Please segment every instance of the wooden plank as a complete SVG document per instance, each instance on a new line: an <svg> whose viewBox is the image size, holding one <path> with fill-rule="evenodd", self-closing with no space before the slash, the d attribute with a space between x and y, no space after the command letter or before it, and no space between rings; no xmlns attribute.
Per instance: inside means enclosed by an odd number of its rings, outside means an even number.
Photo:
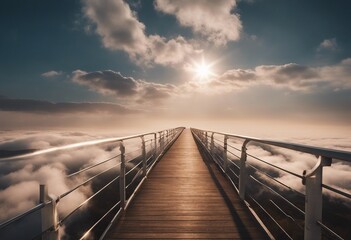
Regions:
<svg viewBox="0 0 351 240"><path fill-rule="evenodd" d="M205 164L192 137L190 130L185 130L179 138L155 167L146 180L143 186L125 213L109 233L107 239L207 239L267 239L261 228L254 220L229 183L225 181L213 167ZM214 173L218 179L213 178ZM229 194L224 198L223 194Z"/></svg>

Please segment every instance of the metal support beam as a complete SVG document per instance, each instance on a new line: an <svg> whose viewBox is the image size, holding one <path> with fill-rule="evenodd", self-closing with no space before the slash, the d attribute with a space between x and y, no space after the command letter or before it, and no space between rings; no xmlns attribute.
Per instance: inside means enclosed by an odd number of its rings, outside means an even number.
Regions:
<svg viewBox="0 0 351 240"><path fill-rule="evenodd" d="M40 190L39 199L39 203L48 203L45 207L40 210L41 220L41 231L44 232L41 239L44 240L58 240L59 238L59 234L58 215L57 211L56 198L51 198L48 194L48 189L46 185L42 184L39 186ZM46 231L50 228L52 228L48 231Z"/></svg>
<svg viewBox="0 0 351 240"><path fill-rule="evenodd" d="M224 135L224 141L223 150L224 148L223 155L223 168L225 172L227 172L228 166L227 150L227 144L228 136L226 135Z"/></svg>
<svg viewBox="0 0 351 240"><path fill-rule="evenodd" d="M159 148L159 153L161 153L163 149L163 143L164 145L163 138L163 132L159 132L159 138L160 136L159 140L159 144L160 150Z"/></svg>
<svg viewBox="0 0 351 240"><path fill-rule="evenodd" d="M209 133L205 132L205 140L204 138L205 142L205 145L208 150L208 134Z"/></svg>
<svg viewBox="0 0 351 240"><path fill-rule="evenodd" d="M322 186L323 166L331 166L332 159L321 156L318 160L317 164L315 165L313 169L309 170L303 172L303 182L306 186L305 207L305 217L304 238L305 240L320 239L322 238L321 232L321 228L317 221L322 222Z"/></svg>
<svg viewBox="0 0 351 240"><path fill-rule="evenodd" d="M154 145L155 143L154 148L154 160L156 160L157 156L157 133L154 133Z"/></svg>
<svg viewBox="0 0 351 240"><path fill-rule="evenodd" d="M121 209L123 210L125 209L126 201L126 194L125 175L126 171L125 154L125 148L122 140L120 143L120 150L121 156L120 161L121 159L120 172L120 179L119 181L120 185L119 187L120 193Z"/></svg>
<svg viewBox="0 0 351 240"><path fill-rule="evenodd" d="M249 142L249 140L245 140L242 146L241 156L240 161L240 165L239 184L239 195L242 200L246 200L245 199L247 176L247 172L246 165L247 155L246 151L247 149L246 147Z"/></svg>
<svg viewBox="0 0 351 240"><path fill-rule="evenodd" d="M142 143L141 149L142 153L143 165L142 169L143 167L143 177L146 177L147 171L147 163L146 148L144 136L141 137Z"/></svg>
<svg viewBox="0 0 351 240"><path fill-rule="evenodd" d="M212 133L211 136L210 151L213 156L214 153L214 133Z"/></svg>

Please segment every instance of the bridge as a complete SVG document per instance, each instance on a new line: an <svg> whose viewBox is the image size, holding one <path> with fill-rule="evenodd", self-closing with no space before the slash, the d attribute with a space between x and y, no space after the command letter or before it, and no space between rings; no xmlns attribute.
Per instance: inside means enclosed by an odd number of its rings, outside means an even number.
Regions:
<svg viewBox="0 0 351 240"><path fill-rule="evenodd" d="M350 192L323 183L323 169L335 162L351 163L351 152L322 148L197 129L186 129L180 127L161 131L125 137L93 141L45 150L0 160L0 164L23 160L40 155L92 146L98 146L113 152L112 156L97 163L83 167L67 175L68 179L85 174L85 179L59 196L49 195L50 189L44 184L40 185L39 204L25 212L0 224L0 239L61 239L63 230L73 225L73 239L256 239L349 239L351 232L348 226L350 218ZM277 148L316 156L315 165L310 169L301 169L301 174L284 168L260 156L254 155L251 146L269 149ZM59 211L64 199L80 188L93 183L101 178L105 181L83 202L66 215ZM337 196L337 210L344 212L344 216L323 206L323 201L329 203L325 193L327 191ZM281 181L278 172L300 180L303 190L295 189ZM78 216L89 210L88 206L93 202L99 206L96 214L88 219ZM331 200L331 207L336 206Z"/></svg>

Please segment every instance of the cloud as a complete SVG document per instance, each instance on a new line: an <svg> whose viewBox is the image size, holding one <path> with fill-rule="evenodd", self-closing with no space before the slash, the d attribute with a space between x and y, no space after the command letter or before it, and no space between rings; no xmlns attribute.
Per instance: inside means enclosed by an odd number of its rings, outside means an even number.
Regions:
<svg viewBox="0 0 351 240"><path fill-rule="evenodd" d="M80 113L97 113L102 112L114 114L129 114L136 113L139 111L135 110L129 109L120 105L112 103L77 103L71 102L55 103L47 101L38 100L22 99L13 99L1 97L0 100L0 111L20 112L39 113L63 114Z"/></svg>
<svg viewBox="0 0 351 240"><path fill-rule="evenodd" d="M149 47L150 45L149 55L144 57L147 62L153 61L158 64L163 65L174 65L180 63L189 58L201 52L200 50L196 50L193 45L189 43L186 39L181 36L175 38L168 41L164 38L157 35L152 35L148 37L149 41Z"/></svg>
<svg viewBox="0 0 351 240"><path fill-rule="evenodd" d="M21 161L12 161L1 165L0 178L1 182L0 189L0 194L1 210L0 219L3 220L9 217L24 211L36 205L38 200L38 192L39 184L47 184L49 189L50 193L57 196L69 190L83 179L82 178L72 179L66 177L67 173L74 171L92 163L107 157L113 152L106 151L99 145L84 149L80 148L70 152L64 151L60 151L49 154L39 155L35 157L27 158ZM19 149L44 149L52 147L65 145L74 142L85 141L93 137L86 134L64 133L53 133L49 134L35 133L21 134L20 137L12 136L8 139L1 142L0 149L14 150ZM67 215L71 210L85 199L87 195L91 195L91 190L89 186L85 188L81 188L69 195L67 199L63 199L59 209L61 214ZM82 177L86 177L83 173Z"/></svg>
<svg viewBox="0 0 351 240"><path fill-rule="evenodd" d="M137 80L131 77L125 77L121 73L110 70L87 72L80 70L74 71L72 75L72 81L76 83L87 87L91 90L99 93L103 95L110 95L122 100L132 100L137 103L148 103L160 102L174 96L183 97L193 96L194 93L219 94L238 91L254 86L263 85L270 86L274 88L284 88L293 91L300 91L305 93L328 90L336 91L342 89L351 89L351 60L349 57L334 65L314 67L310 66L293 63L278 65L261 65L254 68L246 69L230 69L205 81L191 80L179 85L165 84Z"/></svg>
<svg viewBox="0 0 351 240"><path fill-rule="evenodd" d="M224 45L229 41L237 41L239 38L242 25L238 15L232 13L236 6L236 0L218 0L214 1L210 0L192 0L194 1L182 0L175 1L169 0L156 0L155 5L156 9L167 14L174 15L182 26L191 27L193 31L206 37L210 41L218 45Z"/></svg>
<svg viewBox="0 0 351 240"><path fill-rule="evenodd" d="M284 87L296 91L308 91L326 88L339 89L347 89L351 88L351 59L349 58L334 65L318 67L314 67L291 63L280 65L264 65L258 66L252 69L231 69L218 76L213 78L207 83L213 91L233 91L247 88L253 85L269 85L275 87Z"/></svg>
<svg viewBox="0 0 351 240"><path fill-rule="evenodd" d="M79 132L70 132L48 133L44 134L40 132L28 132L17 131L13 132L8 132L1 135L0 140L0 150L13 150L11 151L26 149L44 149L66 145L81 141L87 141L97 137L92 135Z"/></svg>
<svg viewBox="0 0 351 240"><path fill-rule="evenodd" d="M106 48L123 50L132 54L135 54L139 52L146 52L146 48L145 43L147 42L147 38L144 33L145 25L137 20L135 13L132 12L128 4L119 0L104 0L100 1L92 0L85 0L84 14L93 22L96 24L96 32L102 37L103 43Z"/></svg>
<svg viewBox="0 0 351 240"><path fill-rule="evenodd" d="M122 50L128 53L133 60L140 64L149 65L153 63L164 65L172 65L180 63L189 55L199 52L181 36L168 40L158 35L153 35L147 36L145 33L145 25L138 20L135 12L130 9L129 5L121 0L85 0L83 11L85 15L95 27L96 32L102 39L103 47L113 50ZM172 54L169 54L171 50Z"/></svg>
<svg viewBox="0 0 351 240"><path fill-rule="evenodd" d="M75 151L58 151L25 158L17 161L1 162L0 179L0 220L4 221L35 206L38 202L38 194L39 184L46 184L50 195L58 196L68 191L84 181L99 173L116 165L121 158L118 157L97 167L73 177L67 177L67 175L93 164L103 161L119 154L119 145L114 142L85 147L75 148ZM9 149L21 149L24 147L33 147L33 140L36 147L48 148L54 146L61 146L73 142L80 142L88 139L97 138L86 134L69 132L69 133L64 132L45 134L32 132L28 132L17 135L3 136L7 140L0 142L0 149L4 148ZM65 197L60 199L58 206L58 211L60 215L60 219L68 214L80 204L95 192L118 175L119 168L117 167L95 179L84 186L77 189ZM76 223L90 226L87 214L89 210L89 217L98 217L102 209L106 211L110 208L115 198L111 198L110 193L118 188L117 182L111 187L100 193L91 201L82 208L78 213L71 216L65 232L69 237L74 237L77 231L74 227ZM137 154L141 155L135 151L140 149L141 140L139 139L127 140L124 142L127 150L127 160L130 160ZM134 167L131 161L127 165L128 169ZM84 212L85 207L90 209ZM21 136L19 140L16 136Z"/></svg>
<svg viewBox="0 0 351 240"><path fill-rule="evenodd" d="M79 70L73 71L72 81L78 84L83 85L88 87L92 90L100 93L104 95L112 95L118 98L123 99L133 99L139 102L153 102L168 98L176 93L177 89L174 85L168 84L163 84L148 82L141 80L136 80L130 77L125 77L121 75L121 73L110 70L91 72L86 72Z"/></svg>
<svg viewBox="0 0 351 240"><path fill-rule="evenodd" d="M59 71L58 71L50 70L52 71L45 72L41 74L42 77L49 78L56 77L62 75L63 72Z"/></svg>
<svg viewBox="0 0 351 240"><path fill-rule="evenodd" d="M312 169L317 162L317 158L312 155L282 148L274 147L268 145L251 142L248 147L248 153L265 161L302 176L303 170ZM323 168L323 183L346 192L350 192L351 181L351 177L347 174L351 169L350 163L341 161L334 159L332 166ZM298 178L290 174L275 169L264 163L258 161L251 157L248 157L248 163L268 173L276 179L300 192L304 192L305 188L300 178ZM347 150L351 149L350 138L320 138L316 139L310 138L297 139L289 139L289 142L298 142L306 145L323 147L333 149L338 149ZM242 141L234 139L230 139L229 145L233 146L239 149L241 148ZM341 196L335 193L328 191L324 191L328 196L334 198L341 198ZM281 190L287 190L286 188L282 187Z"/></svg>
<svg viewBox="0 0 351 240"><path fill-rule="evenodd" d="M39 183L43 183L47 184L51 194L57 196L71 189L66 178L63 164L47 164L49 165L43 166L36 170L33 165L27 165L23 168L17 171L8 174L2 177L1 180L7 182L11 185L0 192L0 201L3 208L1 212L0 219L6 219L7 217L15 215L16 213L23 212L29 208L34 206L37 204ZM69 197L69 201L65 199L65 202L60 209L60 213L65 215L72 211L74 207L85 200L85 193L80 188L80 191L73 192Z"/></svg>
<svg viewBox="0 0 351 240"><path fill-rule="evenodd" d="M99 92L103 94L114 94L120 97L133 95L137 94L138 82L130 77L126 77L122 76L119 72L114 72L110 70L93 72L88 73L80 70L73 71L73 79L72 77L73 82L77 83L81 85L85 85L89 87L93 90Z"/></svg>
<svg viewBox="0 0 351 240"><path fill-rule="evenodd" d="M317 51L321 51L325 50L334 51L338 50L338 45L336 39L337 38L333 38L329 39L326 39L321 42L317 49Z"/></svg>
<svg viewBox="0 0 351 240"><path fill-rule="evenodd" d="M3 220L29 209L37 204L39 184L47 184L50 193L57 196L71 189L80 179L71 180L66 178L66 172L89 163L89 159L95 160L98 154L102 154L102 157L105 157L104 151L97 148L90 148L85 150L79 149L71 153L63 152L57 152L52 154L24 159L23 161L13 161L6 163L1 163L0 180L1 180L0 191L1 212L0 219ZM76 141L83 141L90 138L88 135L78 136L63 133L53 134L31 133L27 136L23 135L15 140L11 137L0 144L0 149L14 150L17 149L38 149L64 145ZM91 194L91 190L89 186L86 188L81 188L74 192L60 204L59 213L66 215L77 205L86 199L86 196Z"/></svg>

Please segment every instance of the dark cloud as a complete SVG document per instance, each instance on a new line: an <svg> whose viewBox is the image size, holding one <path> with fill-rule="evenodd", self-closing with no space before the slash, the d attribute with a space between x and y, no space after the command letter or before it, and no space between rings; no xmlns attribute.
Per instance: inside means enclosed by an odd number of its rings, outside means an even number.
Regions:
<svg viewBox="0 0 351 240"><path fill-rule="evenodd" d="M71 102L55 103L47 101L38 100L22 99L12 99L0 97L0 111L20 112L37 113L65 114L66 113L92 113L103 112L115 114L128 114L137 113L137 110L132 110L117 104L109 103L75 103Z"/></svg>
<svg viewBox="0 0 351 240"><path fill-rule="evenodd" d="M121 99L133 99L139 102L153 102L168 98L177 92L177 87L173 85L169 84L162 84L144 81L140 80L136 80L130 77L125 77L121 75L121 73L109 70L93 72L88 73L80 70L73 71L72 81L81 85L88 86L92 90L100 93L104 95L113 95Z"/></svg>
<svg viewBox="0 0 351 240"><path fill-rule="evenodd" d="M73 76L72 80L77 83L83 85L87 86L93 90L99 92L103 94L114 94L118 96L129 96L137 94L138 90L138 85L137 81L130 77L126 77L122 76L119 72L114 72L110 70L100 71L87 73L79 70L73 71Z"/></svg>
<svg viewBox="0 0 351 240"><path fill-rule="evenodd" d="M208 83L215 88L211 89L215 91L220 87L220 90L231 91L237 89L241 89L246 88L251 85L270 85L274 87L285 87L296 91L300 90L307 91L317 91L324 88L327 88L335 90L346 89L351 89L351 59L348 58L334 65L315 67L292 63L280 65L264 65L258 66L253 69L232 69L225 72L221 75L215 77Z"/></svg>

